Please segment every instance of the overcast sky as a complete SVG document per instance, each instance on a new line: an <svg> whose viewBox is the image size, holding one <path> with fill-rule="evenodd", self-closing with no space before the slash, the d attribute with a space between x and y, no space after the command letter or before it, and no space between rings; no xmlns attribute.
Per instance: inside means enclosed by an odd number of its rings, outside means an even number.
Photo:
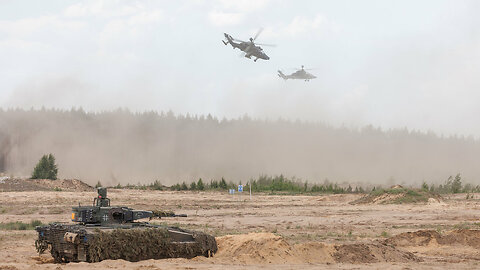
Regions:
<svg viewBox="0 0 480 270"><path fill-rule="evenodd" d="M440 134L458 134L480 136L479 116L480 112L480 1L404 1L270 1L266 0L172 1L73 1L66 0L36 1L0 0L0 107L44 107L70 108L74 106L96 111L126 107L134 111L152 110L196 114L211 114L221 118L234 118L247 114L256 118L282 118L324 122L336 126L358 127L369 124L387 129L406 127L410 129L431 130ZM224 31L244 41L254 35L261 26L265 29L257 41L278 44L275 48L263 47L272 60L256 62L239 56L239 52L221 43ZM276 76L277 69L293 72L292 68L303 65L317 69L312 71L318 78L307 83L300 81L284 81Z"/></svg>

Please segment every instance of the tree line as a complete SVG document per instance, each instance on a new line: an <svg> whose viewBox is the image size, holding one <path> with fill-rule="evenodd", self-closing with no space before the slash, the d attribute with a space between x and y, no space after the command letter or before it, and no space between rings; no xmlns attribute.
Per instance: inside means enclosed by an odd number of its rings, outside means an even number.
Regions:
<svg viewBox="0 0 480 270"><path fill-rule="evenodd" d="M243 184L244 192L248 192L250 188L254 192L270 193L297 194L311 193L314 194L365 194L391 188L384 185L369 185L365 186L350 184L342 184L332 183L326 179L323 183L308 184L310 182L292 178L288 178L282 175L272 176L262 175L257 178L251 179ZM124 188L150 190L164 190L187 191L226 191L230 189L237 189L238 185L242 185L242 182L227 181L223 177L219 180L211 180L207 182L200 178L198 180L187 183L186 181L169 186L162 185L160 181L157 180L150 184L128 184L124 186L118 184L113 188ZM450 176L445 180L444 184L437 185L424 182L418 186L409 186L409 188L420 189L431 193L444 194L467 193L480 193L480 185L475 185L468 183L463 183L460 173L455 176Z"/></svg>
<svg viewBox="0 0 480 270"><path fill-rule="evenodd" d="M219 179L223 177L237 183L261 175L279 175L309 179L308 189L330 192L341 192L340 188L349 189L341 185L326 185L322 182L327 178L333 183L369 183L373 185L384 185L399 183L414 185L426 181L436 189L445 186L444 179L461 171L465 183L480 184L480 167L477 162L480 151L480 142L472 137L462 136L445 136L426 131L409 130L405 128L393 129L383 129L369 125L362 127L333 127L321 122L253 119L247 116L233 119L220 119L210 115L175 114L171 112L133 112L122 109L111 111L89 112L76 108L71 110L43 109L37 110L9 109L0 111L0 172L22 175L30 174L38 159L46 153L53 153L61 166L57 176L64 178L79 178L93 185L100 179L107 185L134 183L149 184L155 179L162 179L163 184L174 185L181 179ZM263 189L271 184L297 190L304 188L277 180L255 180L266 183L253 188ZM203 181L206 187L211 181ZM180 181L181 188L185 188ZM188 181L187 188L191 188Z"/></svg>

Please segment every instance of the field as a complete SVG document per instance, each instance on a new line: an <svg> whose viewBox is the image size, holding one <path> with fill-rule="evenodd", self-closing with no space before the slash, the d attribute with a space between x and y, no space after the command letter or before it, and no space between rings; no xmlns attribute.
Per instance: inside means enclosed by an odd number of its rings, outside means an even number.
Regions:
<svg viewBox="0 0 480 270"><path fill-rule="evenodd" d="M474 198L467 200L465 194L458 194L438 200L430 200L426 203L382 204L370 203L350 204L364 196L359 194L315 195L281 195L253 194L251 201L247 193L231 195L218 192L166 191L110 189L109 194L113 205L125 205L138 209L148 210L163 209L187 214L188 218L167 218L153 221L204 231L216 235L220 251L212 258L150 260L138 262L108 261L92 264L85 263L53 264L49 255L38 256L34 248L35 232L27 227L23 230L8 228L7 224L17 222L29 224L36 219L44 223L56 221L69 222L71 205L90 204L96 192L45 191L0 192L0 269L113 269L290 269L294 268L315 269L365 269L369 268L408 269L424 269L441 268L472 269L480 267L480 233L475 229L480 229L480 209L478 202L479 194L474 194Z"/></svg>

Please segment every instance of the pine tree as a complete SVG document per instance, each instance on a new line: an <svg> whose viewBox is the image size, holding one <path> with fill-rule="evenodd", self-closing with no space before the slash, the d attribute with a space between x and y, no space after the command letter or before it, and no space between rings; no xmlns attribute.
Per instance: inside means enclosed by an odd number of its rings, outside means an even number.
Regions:
<svg viewBox="0 0 480 270"><path fill-rule="evenodd" d="M55 157L51 154L47 154L49 155L43 155L42 157L37 164L33 171L32 175L32 179L47 179L56 180L57 178L58 169L56 164L55 163Z"/></svg>
<svg viewBox="0 0 480 270"><path fill-rule="evenodd" d="M197 189L200 190L204 190L205 186L201 178L200 177L197 183Z"/></svg>
<svg viewBox="0 0 480 270"><path fill-rule="evenodd" d="M211 180L210 183L209 187L211 188L209 189L217 189L218 187L218 182L215 180Z"/></svg>
<svg viewBox="0 0 480 270"><path fill-rule="evenodd" d="M219 187L222 189L226 189L228 188L225 178L224 180L223 176L220 182Z"/></svg>
<svg viewBox="0 0 480 270"><path fill-rule="evenodd" d="M184 182L183 181L180 187L180 190L188 190L188 187L186 183Z"/></svg>
<svg viewBox="0 0 480 270"><path fill-rule="evenodd" d="M457 174L453 180L452 185L452 193L460 193L462 188L461 178L460 174Z"/></svg>

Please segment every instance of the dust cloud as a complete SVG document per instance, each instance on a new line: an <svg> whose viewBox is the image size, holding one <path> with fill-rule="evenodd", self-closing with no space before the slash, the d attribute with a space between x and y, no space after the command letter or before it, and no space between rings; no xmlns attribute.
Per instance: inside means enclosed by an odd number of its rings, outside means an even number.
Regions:
<svg viewBox="0 0 480 270"><path fill-rule="evenodd" d="M12 109L0 111L0 170L11 174L28 176L41 156L46 153L52 153L56 156L60 178L78 178L93 184L99 181L108 185L135 183L150 183L156 179L167 185L183 181L190 182L201 177L206 180L224 177L228 180L245 182L262 174L275 175L281 174L306 180L310 183L323 182L326 178L333 182L388 184L394 183L419 184L423 181L441 183L449 176L460 172L465 181L479 185L480 167L475 162L480 153L479 143L476 139L453 136L445 137L402 129L383 130L370 126L359 129L333 127L319 123L286 121L256 120L248 117L220 120L210 116L176 115L172 112L164 113L150 112L134 113L123 109L92 113L81 109L63 110L34 110Z"/></svg>

